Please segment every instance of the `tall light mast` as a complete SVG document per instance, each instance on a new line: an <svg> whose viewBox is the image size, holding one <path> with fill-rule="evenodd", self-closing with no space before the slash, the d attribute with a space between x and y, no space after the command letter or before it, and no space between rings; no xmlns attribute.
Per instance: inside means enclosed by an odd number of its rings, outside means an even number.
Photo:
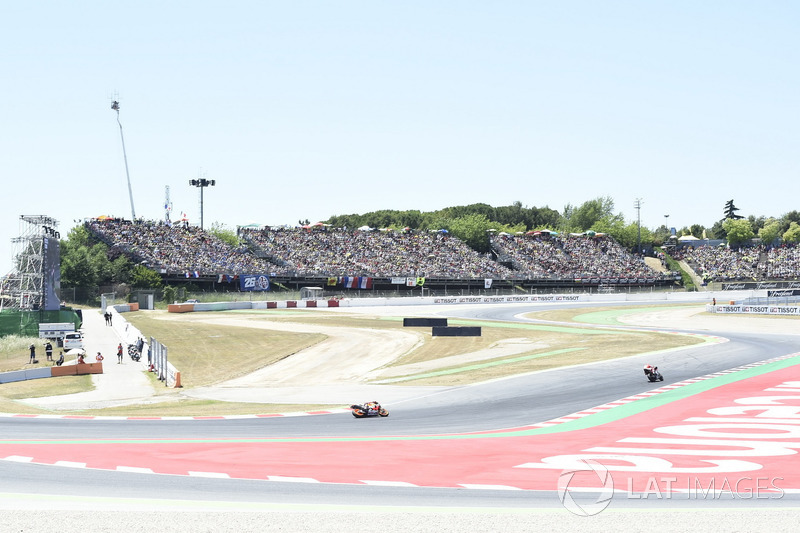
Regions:
<svg viewBox="0 0 800 533"><path fill-rule="evenodd" d="M131 208L132 220L135 220L135 211L130 178L123 134L123 128L119 118L119 102L115 100L112 103L111 108L117 112L117 121L119 125L122 144L123 154L126 173Z"/></svg>
<svg viewBox="0 0 800 533"><path fill-rule="evenodd" d="M164 205L165 211L165 223L170 226L171 220L171 216L172 204L170 198L170 189L169 185L165 185L165 201Z"/></svg>

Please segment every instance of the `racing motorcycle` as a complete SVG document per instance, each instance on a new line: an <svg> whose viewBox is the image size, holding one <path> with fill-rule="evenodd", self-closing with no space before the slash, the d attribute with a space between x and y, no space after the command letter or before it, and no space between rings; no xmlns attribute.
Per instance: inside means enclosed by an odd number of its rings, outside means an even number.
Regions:
<svg viewBox="0 0 800 533"><path fill-rule="evenodd" d="M658 367L654 367L650 368L644 368L644 372L648 380L651 382L663 381L664 379L662 374L658 371Z"/></svg>
<svg viewBox="0 0 800 533"><path fill-rule="evenodd" d="M367 402L363 404L355 404L350 406L352 413L355 418L365 418L371 416L387 417L389 414L387 410L381 407L379 403L375 401L371 402Z"/></svg>

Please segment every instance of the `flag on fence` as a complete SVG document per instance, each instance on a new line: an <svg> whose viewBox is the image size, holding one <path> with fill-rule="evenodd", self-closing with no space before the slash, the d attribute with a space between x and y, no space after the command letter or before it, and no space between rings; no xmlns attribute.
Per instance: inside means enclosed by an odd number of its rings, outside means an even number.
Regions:
<svg viewBox="0 0 800 533"><path fill-rule="evenodd" d="M359 278L359 288L362 289L371 289L372 287L372 278L370 277L363 277Z"/></svg>
<svg viewBox="0 0 800 533"><path fill-rule="evenodd" d="M493 280L491 279L485 279L485 289L490 289L492 285Z"/></svg>
<svg viewBox="0 0 800 533"><path fill-rule="evenodd" d="M337 278L335 277L328 277L327 280L327 286L336 286L337 284Z"/></svg>

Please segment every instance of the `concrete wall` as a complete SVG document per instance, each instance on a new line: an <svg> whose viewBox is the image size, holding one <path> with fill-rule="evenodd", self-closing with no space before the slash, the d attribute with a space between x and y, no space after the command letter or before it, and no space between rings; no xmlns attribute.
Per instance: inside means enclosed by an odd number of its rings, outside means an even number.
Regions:
<svg viewBox="0 0 800 533"><path fill-rule="evenodd" d="M59 366L47 366L9 372L0 373L0 383L5 383L35 379L55 377L70 375L99 374L103 373L102 363L88 363L84 364L75 364Z"/></svg>
<svg viewBox="0 0 800 533"><path fill-rule="evenodd" d="M0 383L7 383L32 379L47 378L51 377L51 367L37 367L35 368L9 372L0 373Z"/></svg>
<svg viewBox="0 0 800 533"><path fill-rule="evenodd" d="M669 292L636 293L576 294L485 296L408 297L388 298L347 298L339 300L264 301L242 302L226 302L195 304L175 304L168 307L168 312L219 311L234 309L272 309L305 308L348 307L400 306L470 304L547 303L568 303L585 302L589 303L620 302L711 302L715 299L722 301L731 301L768 296L766 290L745 290L739 291Z"/></svg>

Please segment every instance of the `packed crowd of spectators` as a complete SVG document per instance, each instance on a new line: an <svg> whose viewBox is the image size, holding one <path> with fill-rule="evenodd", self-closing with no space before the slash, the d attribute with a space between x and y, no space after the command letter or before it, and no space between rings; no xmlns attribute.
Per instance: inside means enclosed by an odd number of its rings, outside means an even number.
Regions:
<svg viewBox="0 0 800 533"><path fill-rule="evenodd" d="M89 220L85 226L113 250L118 250L151 268L170 274L206 275L250 273L255 272L273 272L279 267L253 255L246 247L235 248L197 227L181 224L169 225L163 222L138 221L134 222L119 219Z"/></svg>
<svg viewBox="0 0 800 533"><path fill-rule="evenodd" d="M622 278L653 279L671 275L650 269L642 256L630 253L608 236L543 234L529 235L492 234L489 242L498 260L475 251L459 239L444 232L388 231L335 229L331 227L239 229L244 245L235 247L194 226L161 222L106 219L87 221L87 228L112 248L151 268L172 275L204 276L226 274L262 273L289 276L344 276L521 279ZM680 247L672 257L683 259L706 281L729 281L779 279L796 280L800 275L800 246L787 245L771 248L761 246L732 249L725 246Z"/></svg>
<svg viewBox="0 0 800 533"><path fill-rule="evenodd" d="M705 282L720 281L797 280L800 276L800 247L793 244L785 244L777 247L768 247L763 245L742 247L738 249L733 249L723 245L713 246L684 247L676 251L672 256L677 259L683 259Z"/></svg>
<svg viewBox="0 0 800 533"><path fill-rule="evenodd" d="M642 256L631 254L610 237L603 235L573 235L561 236L552 234L528 235L517 235L499 234L491 236L491 244L499 256L509 258L515 270L524 277L564 279L575 278L643 278L652 279L662 277L663 273L657 272L648 266Z"/></svg>
<svg viewBox="0 0 800 533"><path fill-rule="evenodd" d="M759 258L763 248L759 247L750 247L739 249L734 249L723 246L700 246L696 247L684 247L677 256L683 259L704 282L755 280L759 278L758 271Z"/></svg>
<svg viewBox="0 0 800 533"><path fill-rule="evenodd" d="M282 228L243 229L239 234L273 261L281 260L298 275L312 276L323 275L335 276L346 275L381 277L408 276L439 278L509 278L513 274L509 269L472 249L459 239L442 232L381 231L369 230Z"/></svg>
<svg viewBox="0 0 800 533"><path fill-rule="evenodd" d="M767 253L766 261L760 264L760 271L763 278L779 280L781 279L790 280L797 280L800 276L800 247L783 245L784 246L770 248Z"/></svg>

